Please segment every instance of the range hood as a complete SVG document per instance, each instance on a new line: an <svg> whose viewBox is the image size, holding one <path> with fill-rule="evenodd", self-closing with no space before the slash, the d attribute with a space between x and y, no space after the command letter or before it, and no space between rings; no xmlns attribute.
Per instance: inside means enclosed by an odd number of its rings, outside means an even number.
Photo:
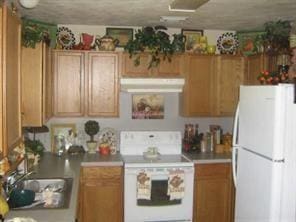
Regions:
<svg viewBox="0 0 296 222"><path fill-rule="evenodd" d="M185 81L183 78L121 78L120 81L121 87L121 91L130 92L178 92L182 92Z"/></svg>

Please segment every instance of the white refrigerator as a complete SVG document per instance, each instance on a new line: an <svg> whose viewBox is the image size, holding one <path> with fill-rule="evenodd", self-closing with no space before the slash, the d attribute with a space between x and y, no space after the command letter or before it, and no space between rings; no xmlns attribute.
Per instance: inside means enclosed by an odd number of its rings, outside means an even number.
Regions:
<svg viewBox="0 0 296 222"><path fill-rule="evenodd" d="M236 189L235 208L235 222L296 222L296 104L294 104L294 86L291 84L280 84L276 86L241 86L238 106L235 117L233 131L233 154L232 158L233 166L233 177Z"/></svg>

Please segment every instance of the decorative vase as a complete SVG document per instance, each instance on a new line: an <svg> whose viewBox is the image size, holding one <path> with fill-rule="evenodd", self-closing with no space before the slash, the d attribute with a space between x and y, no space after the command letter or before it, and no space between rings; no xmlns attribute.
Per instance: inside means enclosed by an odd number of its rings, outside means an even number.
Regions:
<svg viewBox="0 0 296 222"><path fill-rule="evenodd" d="M88 141L87 144L88 152L91 153L96 153L97 143L97 141Z"/></svg>
<svg viewBox="0 0 296 222"><path fill-rule="evenodd" d="M94 36L92 35L90 35L86 33L82 33L81 35L82 37L82 41L84 46L83 49L85 50L89 50L91 47L91 45L94 39Z"/></svg>

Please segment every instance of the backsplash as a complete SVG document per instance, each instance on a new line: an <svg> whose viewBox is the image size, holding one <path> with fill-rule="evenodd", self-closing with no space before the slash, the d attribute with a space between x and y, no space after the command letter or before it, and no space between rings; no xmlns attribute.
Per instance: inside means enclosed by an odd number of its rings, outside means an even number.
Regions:
<svg viewBox="0 0 296 222"><path fill-rule="evenodd" d="M217 124L221 126L224 132L231 132L232 128L233 118L184 118L179 115L178 105L179 97L178 93L164 93L164 119L150 119L146 120L140 119L132 119L132 94L120 92L120 118L92 118L88 117L84 118L52 118L47 124L50 130L51 123L52 124L75 123L79 139L81 139L82 144L85 148L85 141L89 140L89 136L85 133L84 128L84 123L89 120L97 120L100 126L100 132L104 127L109 127L114 128L118 133L118 137L120 131L127 130L176 130L184 132L184 125L190 123L195 124L199 124L199 132L205 132L209 130L209 124ZM47 151L51 151L51 138L50 133L36 134L36 139L38 139L44 144ZM95 140L98 140L98 135L96 135Z"/></svg>

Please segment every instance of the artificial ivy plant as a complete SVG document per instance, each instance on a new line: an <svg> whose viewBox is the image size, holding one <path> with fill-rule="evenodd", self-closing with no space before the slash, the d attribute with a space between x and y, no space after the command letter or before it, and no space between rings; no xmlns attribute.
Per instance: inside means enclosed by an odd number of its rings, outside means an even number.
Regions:
<svg viewBox="0 0 296 222"><path fill-rule="evenodd" d="M277 21L271 21L267 22L264 24L265 34L262 36L267 53L274 54L287 52L289 48L289 39L291 28L291 26L290 21L284 20L285 21L279 20Z"/></svg>
<svg viewBox="0 0 296 222"><path fill-rule="evenodd" d="M160 63L161 59L171 61L171 56L176 52L184 52L184 47L185 37L181 34L173 34L173 40L171 43L169 36L166 32L167 28L163 26L158 26L152 27L148 26L143 28L136 31L135 37L133 40L129 40L124 49L128 52L131 59L134 55L135 57L134 63L137 67L140 63L140 53L146 51L150 53L151 57L148 68L155 67Z"/></svg>

